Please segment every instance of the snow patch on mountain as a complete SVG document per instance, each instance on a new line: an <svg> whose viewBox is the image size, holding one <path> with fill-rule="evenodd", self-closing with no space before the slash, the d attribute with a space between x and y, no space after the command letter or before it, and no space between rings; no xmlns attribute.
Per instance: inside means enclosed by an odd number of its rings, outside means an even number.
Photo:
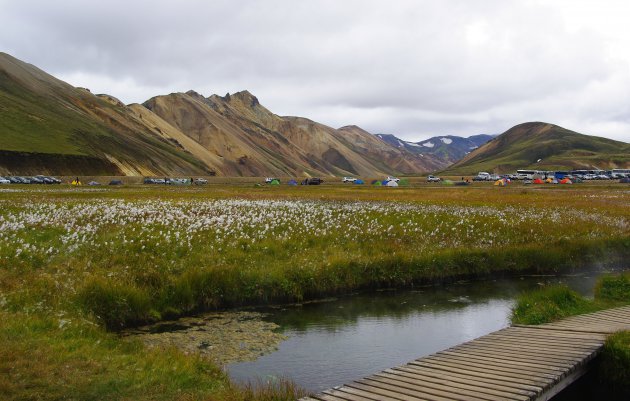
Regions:
<svg viewBox="0 0 630 401"><path fill-rule="evenodd" d="M453 142L452 139L448 138L440 138L440 139L444 144L448 144L447 145L452 143Z"/></svg>
<svg viewBox="0 0 630 401"><path fill-rule="evenodd" d="M420 144L425 147L433 148L435 145L434 143L430 142L427 142Z"/></svg>

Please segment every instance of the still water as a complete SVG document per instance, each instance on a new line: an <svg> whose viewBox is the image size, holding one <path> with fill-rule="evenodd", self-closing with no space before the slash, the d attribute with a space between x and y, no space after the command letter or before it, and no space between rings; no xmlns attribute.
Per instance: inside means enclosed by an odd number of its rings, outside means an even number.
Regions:
<svg viewBox="0 0 630 401"><path fill-rule="evenodd" d="M263 356L254 361L229 364L227 369L231 377L238 382L261 380L266 381L281 377L289 378L305 389L315 392L351 381L444 349L506 327L509 323L510 310L518 293L548 284L563 283L585 296L592 296L595 281L602 272L591 272L573 275L553 276L524 276L501 280L460 282L446 286L430 287L401 291L384 291L366 294L357 294L321 302L270 309L266 319L279 325L281 332L289 338L281 343L277 351Z"/></svg>

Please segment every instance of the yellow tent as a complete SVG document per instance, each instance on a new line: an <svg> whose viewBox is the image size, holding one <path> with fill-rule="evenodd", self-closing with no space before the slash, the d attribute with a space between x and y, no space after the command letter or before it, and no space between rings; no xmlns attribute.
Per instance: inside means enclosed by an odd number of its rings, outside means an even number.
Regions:
<svg viewBox="0 0 630 401"><path fill-rule="evenodd" d="M76 186L80 186L83 184L80 182L81 181L76 179L72 181L71 184L71 185Z"/></svg>
<svg viewBox="0 0 630 401"><path fill-rule="evenodd" d="M506 184L504 180L502 179L498 179L500 180L495 181L494 185L497 186L505 186Z"/></svg>

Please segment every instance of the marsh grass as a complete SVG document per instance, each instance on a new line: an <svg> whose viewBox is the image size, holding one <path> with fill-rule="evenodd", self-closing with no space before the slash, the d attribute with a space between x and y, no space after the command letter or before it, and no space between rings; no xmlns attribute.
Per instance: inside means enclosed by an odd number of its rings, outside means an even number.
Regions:
<svg viewBox="0 0 630 401"><path fill-rule="evenodd" d="M597 369L597 376L600 382L604 383L615 396L619 399L628 399L630 396L630 331L621 331L608 337L601 354Z"/></svg>
<svg viewBox="0 0 630 401"><path fill-rule="evenodd" d="M613 307L630 304L630 273L621 273L621 274L601 276L596 283L594 299L586 299L574 291L563 285L550 286L522 294L517 298L516 303L512 310L511 320L513 324L540 324L552 322L570 316L593 312Z"/></svg>

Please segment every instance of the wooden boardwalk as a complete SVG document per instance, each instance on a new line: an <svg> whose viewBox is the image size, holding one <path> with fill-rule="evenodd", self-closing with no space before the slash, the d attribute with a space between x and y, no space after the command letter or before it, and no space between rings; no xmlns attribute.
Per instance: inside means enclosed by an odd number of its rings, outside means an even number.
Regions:
<svg viewBox="0 0 630 401"><path fill-rule="evenodd" d="M599 353L608 335L620 330L630 330L630 306L571 317L558 322L535 326L515 325L417 360L323 392L300 400L307 401L319 401L452 400L548 400L585 373L591 360Z"/></svg>

